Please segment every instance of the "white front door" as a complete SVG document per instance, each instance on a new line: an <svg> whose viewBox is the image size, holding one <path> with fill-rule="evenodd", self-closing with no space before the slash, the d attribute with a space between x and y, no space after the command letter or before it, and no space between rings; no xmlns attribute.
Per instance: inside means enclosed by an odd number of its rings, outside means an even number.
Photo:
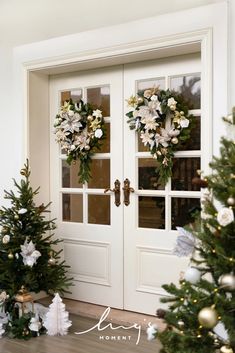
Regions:
<svg viewBox="0 0 235 353"><path fill-rule="evenodd" d="M161 285L178 279L179 274L186 266L187 260L180 260L171 254L176 237L175 227L186 224L189 220L188 211L199 204L200 192L191 183L192 178L203 163L201 159L200 125L200 57L196 55L185 56L121 66L51 77L51 111L52 123L62 101L71 97L76 100L83 99L103 109L107 128L107 141L100 152L94 155L92 167L92 178L88 185L79 185L77 181L77 165L69 167L66 163L66 156L60 153L52 134L51 139L51 193L53 204L52 213L58 220L58 230L57 235L64 239L65 260L71 267L71 272L75 280L71 298L118 308L153 314L159 305L159 298L164 294ZM155 171L156 163L142 145L134 132L129 129L125 115L127 109L125 100L137 91L155 86L165 89L169 88L179 90L184 93L193 112L197 117L197 123L191 140L184 151L177 152L175 160L172 180L163 188L158 182ZM121 182L121 205L115 206L115 194L110 191L104 194L104 189L108 188L113 189L116 179ZM131 193L129 206L124 204L124 194L122 190L126 178L135 192Z"/></svg>

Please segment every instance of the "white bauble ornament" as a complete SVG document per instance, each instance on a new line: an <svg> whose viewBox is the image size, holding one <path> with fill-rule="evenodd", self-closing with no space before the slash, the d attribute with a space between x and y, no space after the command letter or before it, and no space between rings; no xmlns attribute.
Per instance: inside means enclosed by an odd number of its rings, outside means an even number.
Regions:
<svg viewBox="0 0 235 353"><path fill-rule="evenodd" d="M225 289L229 291L234 291L235 289L235 277L232 273L230 274L225 274L221 276L220 275L219 281L219 285Z"/></svg>
<svg viewBox="0 0 235 353"><path fill-rule="evenodd" d="M212 328L217 324L218 320L218 314L214 307L206 307L202 309L201 309L198 315L198 319L201 325L206 328Z"/></svg>
<svg viewBox="0 0 235 353"><path fill-rule="evenodd" d="M185 280L193 284L195 284L200 281L201 275L201 270L200 272L197 268L189 267L186 271L184 276Z"/></svg>
<svg viewBox="0 0 235 353"><path fill-rule="evenodd" d="M229 205L230 206L234 206L235 204L235 198L231 196L227 199L228 206Z"/></svg>
<svg viewBox="0 0 235 353"><path fill-rule="evenodd" d="M173 144L177 144L178 142L178 138L177 137L173 137L171 140L171 141Z"/></svg>
<svg viewBox="0 0 235 353"><path fill-rule="evenodd" d="M224 325L223 322L220 321L213 329L213 331L218 337L224 341L228 341L229 338L227 330L226 330Z"/></svg>

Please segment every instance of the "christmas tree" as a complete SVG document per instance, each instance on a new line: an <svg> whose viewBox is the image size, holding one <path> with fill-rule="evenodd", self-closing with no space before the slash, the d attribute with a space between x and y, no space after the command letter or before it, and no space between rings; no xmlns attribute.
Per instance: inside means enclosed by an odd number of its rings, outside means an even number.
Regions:
<svg viewBox="0 0 235 353"><path fill-rule="evenodd" d="M235 223L234 219L235 203L235 143L234 139L221 138L221 157L214 157L211 164L212 174L207 177L195 178L194 182L206 189L201 202L201 213L195 217L195 222L187 227L187 229L179 228L180 234L177 239L175 251L179 256L191 255L190 265L177 285L172 283L162 287L171 295L163 298L161 302L168 303L169 307L166 311L159 309L156 313L165 320L166 327L163 331L156 334L162 345L161 353L213 353L217 352L228 353L235 352ZM224 119L230 124L230 130L235 128L235 109L233 114Z"/></svg>
<svg viewBox="0 0 235 353"><path fill-rule="evenodd" d="M68 329L72 324L70 320L68 319L68 315L69 315L67 311L65 311L65 305L60 297L58 293L56 293L51 305L50 305L48 313L46 314L46 318L44 324L44 325L47 330L47 334L51 336L58 335L66 335L68 331Z"/></svg>
<svg viewBox="0 0 235 353"><path fill-rule="evenodd" d="M0 210L0 286L1 293L6 293L4 300L0 303L5 303L6 309L12 319L14 315L16 296L19 291L23 292L27 291L38 292L42 290L48 293L58 292L62 293L66 292L71 283L71 278L67 278L67 267L63 261L60 261L60 255L61 251L56 250L56 245L62 240L54 239L53 230L56 228L54 220L48 220L45 214L48 210L50 204L46 205L42 204L38 206L35 205L34 198L39 191L39 188L34 191L30 185L30 172L28 160L20 172L23 177L19 184L14 179L14 185L18 193L5 191L5 198L11 202L10 207L2 207Z"/></svg>

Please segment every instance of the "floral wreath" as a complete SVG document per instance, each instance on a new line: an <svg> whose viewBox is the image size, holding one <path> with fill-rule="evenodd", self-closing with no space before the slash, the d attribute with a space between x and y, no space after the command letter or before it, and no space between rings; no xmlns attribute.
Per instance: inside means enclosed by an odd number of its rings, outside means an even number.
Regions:
<svg viewBox="0 0 235 353"><path fill-rule="evenodd" d="M64 105L60 107L60 111L56 116L54 123L56 140L67 154L67 162L70 166L73 161L80 160L80 167L78 175L80 183L88 182L91 177L90 166L92 161L91 156L101 147L101 143L105 136L104 125L104 120L102 116L102 111L98 109L94 110L91 104L85 103L81 100L77 104L71 99L64 102Z"/></svg>
<svg viewBox="0 0 235 353"><path fill-rule="evenodd" d="M136 130L139 134L143 144L148 147L151 154L159 163L159 167L155 170L159 175L159 181L165 185L172 174L174 152L179 149L182 144L183 143L190 138L191 130L193 126L193 116L188 114L188 109L185 105L182 96L174 91L164 90L154 87L154 88L141 91L135 96L132 95L127 101L129 107L135 108L127 113L128 121L130 129Z"/></svg>

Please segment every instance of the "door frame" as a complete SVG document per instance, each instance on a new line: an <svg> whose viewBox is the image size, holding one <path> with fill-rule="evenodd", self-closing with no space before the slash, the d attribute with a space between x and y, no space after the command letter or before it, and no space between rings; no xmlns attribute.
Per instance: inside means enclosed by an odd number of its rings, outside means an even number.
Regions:
<svg viewBox="0 0 235 353"><path fill-rule="evenodd" d="M203 70L202 75L202 116L207 116L210 123L209 129L202 132L202 139L208 140L208 154L211 156L219 151L219 138L225 134L225 128L220 117L228 113L228 62L227 3L223 2L214 4L127 23L62 37L22 46L15 48L13 53L14 103L13 111L21 127L19 138L19 145L21 149L22 164L29 156L32 171L31 180L33 188L42 185L37 202L45 202L50 201L50 159L49 142L50 138L49 123L49 85L50 75L90 69L145 60L162 58L169 56L188 54L200 50ZM44 139L42 144L42 134Z"/></svg>

